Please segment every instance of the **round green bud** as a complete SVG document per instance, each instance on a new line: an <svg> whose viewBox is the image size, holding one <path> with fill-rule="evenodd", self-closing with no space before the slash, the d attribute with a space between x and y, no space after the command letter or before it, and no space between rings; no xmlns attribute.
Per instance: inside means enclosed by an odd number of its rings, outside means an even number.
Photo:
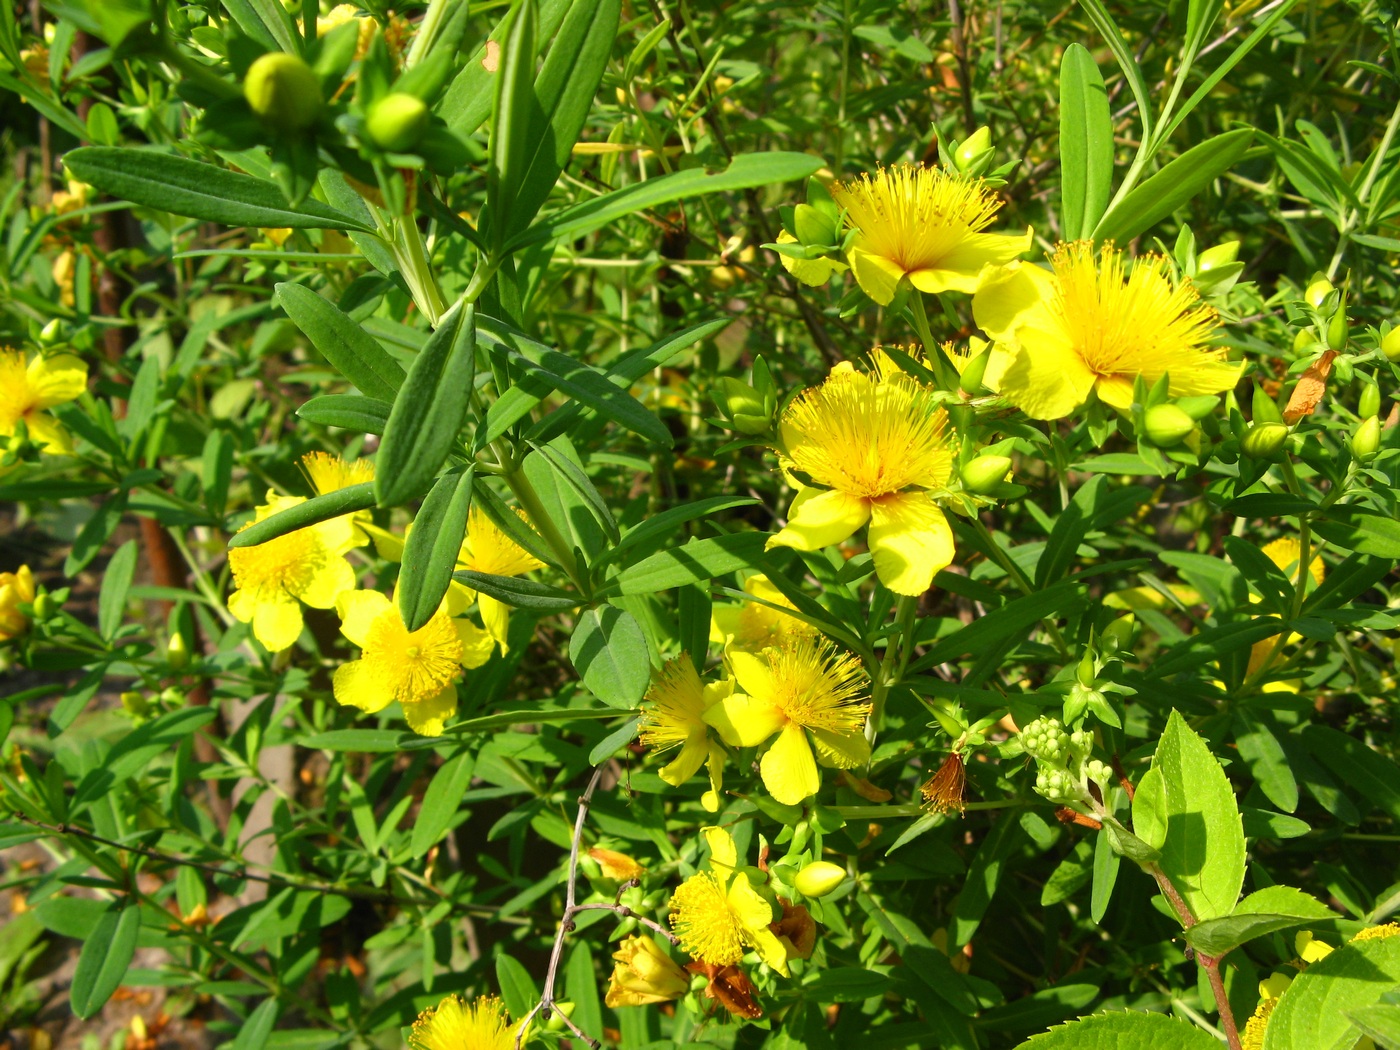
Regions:
<svg viewBox="0 0 1400 1050"><path fill-rule="evenodd" d="M1387 359L1393 361L1400 359L1400 327L1390 329L1380 340L1380 349Z"/></svg>
<svg viewBox="0 0 1400 1050"><path fill-rule="evenodd" d="M1319 276L1309 284L1305 290L1304 298L1313 308L1319 308L1335 288L1327 278Z"/></svg>
<svg viewBox="0 0 1400 1050"><path fill-rule="evenodd" d="M166 657L168 666L173 670L179 671L187 667L190 662L190 655L183 635L178 632L172 635L168 643Z"/></svg>
<svg viewBox="0 0 1400 1050"><path fill-rule="evenodd" d="M1102 761L1096 759L1089 761L1086 765L1086 776L1091 780L1101 785L1107 785L1113 782L1114 776L1110 767Z"/></svg>
<svg viewBox="0 0 1400 1050"><path fill-rule="evenodd" d="M1381 399L1378 385L1367 381L1364 385L1359 401L1358 415L1363 418L1378 415L1381 407Z"/></svg>
<svg viewBox="0 0 1400 1050"><path fill-rule="evenodd" d="M803 867L794 878L793 885L803 896L814 899L822 898L835 890L847 879L847 873L845 869L833 863L824 861L815 861Z"/></svg>
<svg viewBox="0 0 1400 1050"><path fill-rule="evenodd" d="M250 68L244 82L244 95L252 111L266 123L277 129L289 132L305 130L317 121L323 106L320 84L313 71L300 57L283 52L270 52L259 57Z"/></svg>
<svg viewBox="0 0 1400 1050"><path fill-rule="evenodd" d="M991 149L989 128L983 125L959 145L954 157L954 163L958 170L965 172L974 163Z"/></svg>
<svg viewBox="0 0 1400 1050"><path fill-rule="evenodd" d="M1316 333L1310 328L1302 328L1295 335L1292 344L1292 349L1295 354L1300 354L1306 351L1317 343L1318 339Z"/></svg>
<svg viewBox="0 0 1400 1050"><path fill-rule="evenodd" d="M974 458L961 471L963 486L967 491L979 494L988 494L1003 482L1012 464L1011 458L1003 455L984 454Z"/></svg>
<svg viewBox="0 0 1400 1050"><path fill-rule="evenodd" d="M62 336L62 321L58 318L53 318L43 326L39 336L39 342L45 346L52 346L57 344Z"/></svg>
<svg viewBox="0 0 1400 1050"><path fill-rule="evenodd" d="M368 136L375 145L389 152L404 152L416 146L429 125L430 113L425 103L416 96L401 92L394 92L380 99L370 110L365 125Z"/></svg>
<svg viewBox="0 0 1400 1050"><path fill-rule="evenodd" d="M120 701L123 708L133 718L141 719L149 715L150 707L145 695L136 691L127 691L120 694Z"/></svg>
<svg viewBox="0 0 1400 1050"><path fill-rule="evenodd" d="M1379 418L1374 415L1367 417L1357 428L1350 439L1350 447L1353 454L1359 461L1365 462L1374 457L1379 447L1381 435L1381 427Z"/></svg>
<svg viewBox="0 0 1400 1050"><path fill-rule="evenodd" d="M1144 429L1149 440L1159 447L1168 448L1180 444L1196 427L1195 421L1177 405L1168 403L1154 406L1147 411L1144 420Z"/></svg>
<svg viewBox="0 0 1400 1050"><path fill-rule="evenodd" d="M731 377L720 377L717 385L712 391L712 395L720 410L732 424L736 431L749 435L757 435L767 432L771 427L771 421L764 398L751 386Z"/></svg>
<svg viewBox="0 0 1400 1050"><path fill-rule="evenodd" d="M1244 455L1258 459L1270 459L1283 448L1289 434L1288 428L1280 423L1255 424L1246 432L1239 445Z"/></svg>
<svg viewBox="0 0 1400 1050"><path fill-rule="evenodd" d="M1092 687L1097 676L1096 660L1092 652L1086 651L1083 655L1077 669L1077 678L1079 683L1086 688Z"/></svg>
<svg viewBox="0 0 1400 1050"><path fill-rule="evenodd" d="M1219 244L1201 253L1198 257L1198 272L1203 273L1237 261L1240 241L1234 240Z"/></svg>

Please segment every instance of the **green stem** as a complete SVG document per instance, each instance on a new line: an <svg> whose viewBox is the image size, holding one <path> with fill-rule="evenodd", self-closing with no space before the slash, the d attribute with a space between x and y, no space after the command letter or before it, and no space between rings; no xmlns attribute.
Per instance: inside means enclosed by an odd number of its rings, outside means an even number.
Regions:
<svg viewBox="0 0 1400 1050"><path fill-rule="evenodd" d="M992 552L994 561L1005 570L1022 593L1028 596L1037 592L1037 588L1000 546L976 515L968 519L977 533ZM1042 625L1058 650L1061 659L1067 662L1070 658L1069 651L1056 625L1047 618L1042 620Z"/></svg>
<svg viewBox="0 0 1400 1050"><path fill-rule="evenodd" d="M571 580L581 592L588 592L572 549L549 516L530 480L521 470L510 470L502 476L540 536L550 548Z"/></svg>
<svg viewBox="0 0 1400 1050"><path fill-rule="evenodd" d="M920 340L923 344L925 355L931 365L941 389L955 391L958 387L958 374L932 335L922 295L918 290L911 291L909 300L916 331Z"/></svg>
<svg viewBox="0 0 1400 1050"><path fill-rule="evenodd" d="M916 596L899 596L897 608L897 631L892 633L887 641L884 654L872 684L871 702L872 706L870 718L867 724L867 735L872 738L883 728L883 717L889 689L902 680L913 646L913 637L918 601ZM897 662L898 666L892 673L892 668Z"/></svg>

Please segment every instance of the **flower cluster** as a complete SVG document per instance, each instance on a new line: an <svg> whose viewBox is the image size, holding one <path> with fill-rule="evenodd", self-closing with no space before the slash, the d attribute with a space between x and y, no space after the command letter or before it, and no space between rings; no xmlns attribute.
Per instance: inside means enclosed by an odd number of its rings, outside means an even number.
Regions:
<svg viewBox="0 0 1400 1050"><path fill-rule="evenodd" d="M1113 772L1107 764L1091 757L1094 743L1094 734L1086 729L1067 730L1057 719L1041 716L1026 725L1021 731L1020 739L1025 751L1038 761L1035 791L1052 802L1064 804L1083 803L1090 799L1089 783L1094 782L1101 794L1113 781Z"/></svg>

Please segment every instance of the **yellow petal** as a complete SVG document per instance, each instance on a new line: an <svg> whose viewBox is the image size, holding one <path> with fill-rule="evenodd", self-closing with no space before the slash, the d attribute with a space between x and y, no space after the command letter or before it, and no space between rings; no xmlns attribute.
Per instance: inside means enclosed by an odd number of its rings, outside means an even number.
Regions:
<svg viewBox="0 0 1400 1050"><path fill-rule="evenodd" d="M499 643L502 654L508 651L508 636L510 607L493 597L478 592L478 607L486 632Z"/></svg>
<svg viewBox="0 0 1400 1050"><path fill-rule="evenodd" d="M978 291L984 268L1009 263L1031 247L1034 232L1028 227L1024 235L1012 235L989 233L969 234L961 243L939 259L937 268L915 271L909 275L911 284L920 291L934 293L950 290L971 293Z"/></svg>
<svg viewBox="0 0 1400 1050"><path fill-rule="evenodd" d="M712 618L709 642L726 647L740 630L743 607L738 605L715 605L712 609Z"/></svg>
<svg viewBox="0 0 1400 1050"><path fill-rule="evenodd" d="M726 758L725 751L718 741L710 740L708 744L708 758L707 769L711 788L701 797L702 807L708 812L718 812L723 782L723 771Z"/></svg>
<svg viewBox="0 0 1400 1050"><path fill-rule="evenodd" d="M321 542L331 551L338 555L343 554L364 542L365 535L356 523L353 515L342 515L312 526Z"/></svg>
<svg viewBox="0 0 1400 1050"><path fill-rule="evenodd" d="M444 606L449 615L455 617L462 616L476 599L476 592L453 580L449 585L444 601Z"/></svg>
<svg viewBox="0 0 1400 1050"><path fill-rule="evenodd" d="M31 442L43 452L53 455L63 455L72 451L72 445L67 430L50 416L42 412L31 412L24 417Z"/></svg>
<svg viewBox="0 0 1400 1050"><path fill-rule="evenodd" d="M305 588L298 597L310 607L326 609L334 608L340 595L355 588L356 578L353 567L338 554L327 559L314 573Z"/></svg>
<svg viewBox="0 0 1400 1050"><path fill-rule="evenodd" d="M772 932L768 925L773 921L773 910L767 900L755 890L746 875L741 875L733 881L727 896L728 903L738 917L745 931L745 940L754 947L764 962L783 976L789 976L786 949Z"/></svg>
<svg viewBox="0 0 1400 1050"><path fill-rule="evenodd" d="M781 975L789 977L787 949L779 937L767 928L753 931L754 946L763 961Z"/></svg>
<svg viewBox="0 0 1400 1050"><path fill-rule="evenodd" d="M456 619L454 623L463 648L461 662L464 667L472 669L482 666L491 658L495 647L495 640L486 632L467 619Z"/></svg>
<svg viewBox="0 0 1400 1050"><path fill-rule="evenodd" d="M697 726L690 730L676 757L667 765L658 771L658 776L667 783L673 786L680 786L690 779L699 769L708 756L708 735L703 726Z"/></svg>
<svg viewBox="0 0 1400 1050"><path fill-rule="evenodd" d="M291 647L297 640L303 628L303 618L300 606L294 598L280 597L269 600L265 598L256 603L252 624L255 637L271 652L278 652Z"/></svg>
<svg viewBox="0 0 1400 1050"><path fill-rule="evenodd" d="M341 665L335 672L333 678L333 693L338 703L347 706L352 706L371 714L386 708L392 699L392 692L381 685L365 660L354 660Z"/></svg>
<svg viewBox="0 0 1400 1050"><path fill-rule="evenodd" d="M869 536L869 544L878 578L895 593L908 596L920 595L929 588L935 573L951 563L954 553L953 537L943 513L923 491L897 493L874 501Z"/></svg>
<svg viewBox="0 0 1400 1050"><path fill-rule="evenodd" d="M787 526L768 540L766 547L784 546L806 551L814 551L843 541L848 538L870 518L870 503L863 498L835 490L823 490L804 488L795 497L790 507Z"/></svg>
<svg viewBox="0 0 1400 1050"><path fill-rule="evenodd" d="M61 354L51 357L35 357L28 365L26 378L35 398L35 407L42 409L77 399L86 390L88 373L86 364L78 357L68 354Z"/></svg>
<svg viewBox="0 0 1400 1050"><path fill-rule="evenodd" d="M768 661L755 654L742 651L736 651L728 655L728 663L731 675L738 684L740 690L756 697L767 699L773 695L775 687L770 667Z"/></svg>
<svg viewBox="0 0 1400 1050"><path fill-rule="evenodd" d="M979 286L972 303L974 317L979 327L995 341L1014 341L1019 328L1028 324L1041 328L1048 327L1050 317L1045 304L1054 293L1053 276L1043 268L1026 263L1017 263L1009 266L994 268L981 276Z"/></svg>
<svg viewBox="0 0 1400 1050"><path fill-rule="evenodd" d="M773 745L764 755L760 764L760 771L765 787L775 800L786 805L799 805L806 799L816 794L820 787L820 778L810 745L801 726L790 722L784 728Z"/></svg>
<svg viewBox="0 0 1400 1050"><path fill-rule="evenodd" d="M458 699L456 685L450 684L436 696L420 702L409 702L402 705L406 721L411 729L420 735L434 737L442 735L446 721L456 713Z"/></svg>
<svg viewBox="0 0 1400 1050"><path fill-rule="evenodd" d="M864 238L858 236L848 252L848 261L860 287L872 300L881 305L888 305L892 300L905 271L897 262L874 254L866 249Z"/></svg>
<svg viewBox="0 0 1400 1050"><path fill-rule="evenodd" d="M1000 392L1030 417L1038 419L1058 419L1068 415L1082 404L1092 389L1097 378L1071 346L1055 330L1021 329L1018 334L1020 342L1000 379Z"/></svg>
<svg viewBox="0 0 1400 1050"><path fill-rule="evenodd" d="M711 868L724 877L736 867L738 862L737 848L730 832L725 827L709 826L702 829L702 833L711 852Z"/></svg>
<svg viewBox="0 0 1400 1050"><path fill-rule="evenodd" d="M863 767L869 763L871 754L869 742L862 732L843 733L822 729L812 729L811 732L818 759L825 766L842 769L853 769Z"/></svg>
<svg viewBox="0 0 1400 1050"><path fill-rule="evenodd" d="M814 287L819 287L827 283L833 273L846 270L846 265L834 259L824 258L808 260L798 259L779 254L780 262L786 270L802 283ZM778 233L777 243L795 243L798 239L783 230Z"/></svg>
<svg viewBox="0 0 1400 1050"><path fill-rule="evenodd" d="M336 599L336 608L341 621L341 632L355 645L363 649L367 645L369 634L375 620L383 613L391 608L389 600L385 595L377 591L352 591L343 591Z"/></svg>
<svg viewBox="0 0 1400 1050"><path fill-rule="evenodd" d="M1130 410L1134 400L1134 377L1121 375L1101 376L1095 385L1095 390L1100 400L1112 407L1121 411Z"/></svg>
<svg viewBox="0 0 1400 1050"><path fill-rule="evenodd" d="M389 561L401 562L405 545L405 538L366 522L361 522L359 527L367 534L372 541L379 556Z"/></svg>
<svg viewBox="0 0 1400 1050"><path fill-rule="evenodd" d="M765 701L756 700L743 693L735 693L704 711L702 717L706 724L714 727L727 744L736 747L756 746L782 728L787 719L780 709Z"/></svg>

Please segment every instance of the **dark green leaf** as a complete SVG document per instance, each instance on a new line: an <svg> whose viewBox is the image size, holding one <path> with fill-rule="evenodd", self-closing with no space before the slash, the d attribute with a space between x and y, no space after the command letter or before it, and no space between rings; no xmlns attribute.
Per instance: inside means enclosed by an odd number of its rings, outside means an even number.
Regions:
<svg viewBox="0 0 1400 1050"><path fill-rule="evenodd" d="M298 410L297 415L311 423L339 428L357 432L380 435L384 433L392 407L391 403L374 398L357 395L319 395L309 400Z"/></svg>
<svg viewBox="0 0 1400 1050"><path fill-rule="evenodd" d="M413 826L410 849L411 855L416 858L424 856L447 832L461 808L461 798L469 786L475 769L476 760L473 750L462 750L440 767L424 793L422 803Z"/></svg>
<svg viewBox="0 0 1400 1050"><path fill-rule="evenodd" d="M327 360L369 398L391 403L406 378L402 366L387 353L376 340L332 303L304 286L290 283L279 283L276 287L277 296L288 316Z"/></svg>
<svg viewBox="0 0 1400 1050"><path fill-rule="evenodd" d="M740 568L758 566L768 535L761 533L734 533L712 538L692 540L684 545L660 552L620 571L609 583L609 588L622 595L657 593L683 584L707 581Z"/></svg>
<svg viewBox="0 0 1400 1050"><path fill-rule="evenodd" d="M496 977L509 1014L513 1017L524 1017L538 1000L539 993L528 971L523 964L508 955L502 954L496 958Z"/></svg>
<svg viewBox="0 0 1400 1050"><path fill-rule="evenodd" d="M1354 1047L1362 1034L1348 1015L1353 1011L1374 1005L1400 985L1400 937L1386 937L1345 944L1296 975L1272 1011L1265 1033L1264 1050L1337 1050Z"/></svg>
<svg viewBox="0 0 1400 1050"><path fill-rule="evenodd" d="M1296 810L1299 799L1298 786L1285 752L1269 725L1260 714L1240 706L1235 712L1236 720L1235 742L1240 754L1264 793L1280 810L1290 814Z"/></svg>
<svg viewBox="0 0 1400 1050"><path fill-rule="evenodd" d="M1072 43L1065 49L1060 68L1060 142L1062 227L1068 240L1089 237L1108 204L1111 189L1114 158L1113 127L1107 93L1102 76L1090 52L1079 43Z"/></svg>
<svg viewBox="0 0 1400 1050"><path fill-rule="evenodd" d="M278 1017L280 1005L276 997L269 997L257 1006L248 1016L239 1029L236 1038L226 1045L226 1050L264 1050L268 1045L269 1039Z"/></svg>
<svg viewBox="0 0 1400 1050"><path fill-rule="evenodd" d="M1276 931L1310 923L1334 919L1340 917L1317 899L1293 887L1275 885L1252 893L1239 902L1231 914L1203 921L1185 930L1185 939L1196 951L1219 958L1241 944Z"/></svg>
<svg viewBox="0 0 1400 1050"><path fill-rule="evenodd" d="M210 707L185 707L167 713L138 727L117 742L107 754L101 766L83 776L73 797L72 805L75 809L100 797L122 780L138 774L157 756L178 746L181 742L214 719L218 711Z"/></svg>
<svg viewBox="0 0 1400 1050"><path fill-rule="evenodd" d="M103 914L85 940L78 961L69 992L70 1005L76 1017L86 1019L96 1014L116 990L126 975L134 956L140 924L140 907L134 904L123 906L125 902L114 902Z"/></svg>
<svg viewBox="0 0 1400 1050"><path fill-rule="evenodd" d="M249 525L232 536L228 545L230 549L254 546L318 523L374 507L374 482L364 482L312 498L276 513L261 521Z"/></svg>
<svg viewBox="0 0 1400 1050"><path fill-rule="evenodd" d="M124 491L114 495L96 508L77 535L64 562L63 574L68 577L74 576L89 564L100 551L115 530L126 510L128 497Z"/></svg>
<svg viewBox="0 0 1400 1050"><path fill-rule="evenodd" d="M1366 801L1390 815L1395 820L1400 821L1400 766L1365 743L1327 726L1312 724L1300 734L1311 753L1346 783L1357 790Z"/></svg>
<svg viewBox="0 0 1400 1050"><path fill-rule="evenodd" d="M406 540L397 587L397 599L401 618L409 631L417 631L435 615L451 583L461 552L472 500L474 472L474 466L461 473L442 475L431 490L414 518L413 527Z"/></svg>
<svg viewBox="0 0 1400 1050"><path fill-rule="evenodd" d="M495 82L495 95L488 152L487 181L487 209L489 214L492 240L499 247L515 220L515 203L524 182L531 140L543 122L534 85L537 21L537 0L516 0L509 13L510 26L499 54L500 67Z"/></svg>
<svg viewBox="0 0 1400 1050"><path fill-rule="evenodd" d="M458 582L516 608L530 609L544 613L562 612L578 606L581 602L580 597L568 591L546 584L522 578L493 575L470 570L462 570L453 574Z"/></svg>
<svg viewBox="0 0 1400 1050"><path fill-rule="evenodd" d="M1365 507L1347 504L1330 506L1323 518L1315 521L1313 527L1317 534L1335 545L1358 554L1370 555L1394 561L1400 560L1400 523L1394 516Z"/></svg>
<svg viewBox="0 0 1400 1050"><path fill-rule="evenodd" d="M596 766L610 758L637 737L639 722L638 718L633 718L599 742L589 753L589 763Z"/></svg>
<svg viewBox="0 0 1400 1050"><path fill-rule="evenodd" d="M610 604L586 610L579 617L570 641L569 656L588 689L606 704L623 709L633 709L640 703L650 681L651 665L645 637L640 626L631 614Z"/></svg>
<svg viewBox="0 0 1400 1050"><path fill-rule="evenodd" d="M832 969L811 971L803 978L802 991L804 997L819 1004L845 1003L858 1003L871 998L883 996L891 987L892 983L889 977L876 971L846 967L837 967Z"/></svg>

